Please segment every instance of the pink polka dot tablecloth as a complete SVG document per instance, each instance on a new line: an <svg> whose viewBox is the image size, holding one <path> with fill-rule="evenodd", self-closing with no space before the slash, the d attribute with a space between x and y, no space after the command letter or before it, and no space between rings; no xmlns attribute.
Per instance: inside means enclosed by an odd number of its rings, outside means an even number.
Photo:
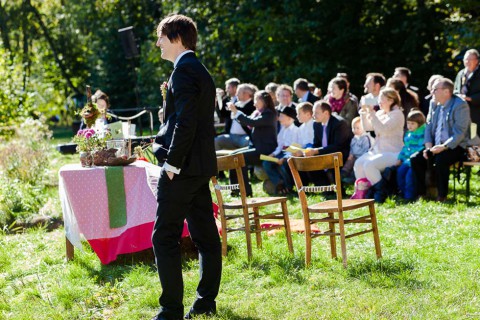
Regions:
<svg viewBox="0 0 480 320"><path fill-rule="evenodd" d="M104 265L116 259L118 254L137 252L151 247L151 236L157 208L156 196L158 180L161 168L152 164L142 161L137 161L132 164L123 167L127 218L127 224L119 228L110 228L109 219L107 189L104 167L82 168L80 164L71 164L63 166L59 172L59 190L64 219L66 237L76 247L81 249L81 235L83 235Z"/></svg>

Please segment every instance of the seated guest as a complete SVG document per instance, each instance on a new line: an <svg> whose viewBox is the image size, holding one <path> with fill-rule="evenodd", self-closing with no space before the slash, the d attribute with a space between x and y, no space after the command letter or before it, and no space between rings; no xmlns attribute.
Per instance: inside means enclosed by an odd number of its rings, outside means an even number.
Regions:
<svg viewBox="0 0 480 320"><path fill-rule="evenodd" d="M465 68L459 71L455 80L454 93L456 94L467 102L470 108L472 122L477 123L477 135L480 136L480 59L479 52L475 49L470 49L465 52L463 59L463 61Z"/></svg>
<svg viewBox="0 0 480 320"><path fill-rule="evenodd" d="M332 110L330 104L325 101L317 101L313 107L313 111L315 122L313 126L314 130L314 138L313 147L306 149L304 156L310 156L321 155L338 152L342 152L343 158L347 159L349 151L350 142L353 134L346 121L340 117L332 114ZM325 185L333 182L331 178L334 176L324 171L310 172L310 180L316 185Z"/></svg>
<svg viewBox="0 0 480 320"><path fill-rule="evenodd" d="M425 117L421 111L417 110L413 110L408 114L407 121L407 126L408 130L405 134L404 139L404 145L398 157L397 164L397 185L403 198L410 201L417 198L416 184L413 171L411 168L410 157L423 149L425 132Z"/></svg>
<svg viewBox="0 0 480 320"><path fill-rule="evenodd" d="M296 105L297 115L297 119L301 124L298 133L299 139L297 142L304 148L311 148L313 145L314 135L314 131L313 127L315 122L313 118L313 106L308 102L304 102Z"/></svg>
<svg viewBox="0 0 480 320"><path fill-rule="evenodd" d="M398 155L403 146L403 132L405 118L401 109L400 96L393 88L381 89L379 98L380 110L375 112L373 108L369 106L362 106L360 113L363 128L368 131L373 130L376 136L374 145L372 149L355 161L354 168L355 176L357 180L356 185L359 186L359 179L366 180L373 190L375 201L382 202L385 200L386 194L381 174L386 168L395 165L397 160ZM353 199L358 195L354 194Z"/></svg>
<svg viewBox="0 0 480 320"><path fill-rule="evenodd" d="M319 98L312 94L309 87L308 82L306 79L302 78L298 78L294 83L293 88L298 99L298 102L309 102L313 104L317 101L319 100Z"/></svg>
<svg viewBox="0 0 480 320"><path fill-rule="evenodd" d="M293 88L288 85L284 84L280 84L277 88L275 95L278 102L278 104L276 108L278 112L282 109L286 107L290 107L294 109L295 111L295 103L292 102L293 92ZM300 125L297 120L294 125L298 126ZM280 130L280 123L278 126L278 130Z"/></svg>
<svg viewBox="0 0 480 320"><path fill-rule="evenodd" d="M222 104L218 103L218 108L216 109L219 119L221 123L225 123L225 133L228 133L230 129L232 123L230 110L226 107L229 102L236 103L238 98L236 97L238 85L240 84L240 80L236 78L229 78L225 83L225 94L223 95Z"/></svg>
<svg viewBox="0 0 480 320"><path fill-rule="evenodd" d="M345 80L341 78L335 78L331 80L331 92L326 97L332 109L332 113L338 114L341 117L346 121L349 127L351 126L351 122L354 118L358 116L358 101L353 100L348 94L347 89L347 84Z"/></svg>
<svg viewBox="0 0 480 320"><path fill-rule="evenodd" d="M420 109L424 115L428 114L431 100L433 96L431 92L431 88L432 88L434 82L438 79L440 79L444 77L441 75L432 75L429 79L428 81L427 88L429 94L424 97L421 101L420 105Z"/></svg>
<svg viewBox="0 0 480 320"><path fill-rule="evenodd" d="M242 170L246 188L246 192L248 196L252 196L252 189L249 181L247 169L248 165L261 165L260 154L268 155L272 153L277 146L277 127L276 123L277 113L271 97L266 91L261 90L255 93L254 100L254 104L256 109L249 117L234 105L230 107L235 120L243 126L247 126L251 128L251 138L248 146L248 150L244 151L240 151L245 157L246 166ZM237 183L237 178L234 172L230 172L230 179L231 183Z"/></svg>
<svg viewBox="0 0 480 320"><path fill-rule="evenodd" d="M277 100L276 93L277 89L279 85L273 82L269 82L265 87L265 91L269 93L271 96L275 106L277 106L279 105L279 101Z"/></svg>
<svg viewBox="0 0 480 320"><path fill-rule="evenodd" d="M226 130L227 134L218 135L215 139L215 150L232 150L248 146L249 142L250 129L248 126L240 124L238 121L231 121L229 127L226 123ZM237 89L236 97L239 100L234 103L231 102L227 103L227 108L231 110L234 108L242 111L242 113L248 116L255 110L254 103L252 99L256 89L255 85L247 84L240 84ZM233 120L233 114L229 117Z"/></svg>
<svg viewBox="0 0 480 320"><path fill-rule="evenodd" d="M426 192L425 181L425 174L429 161L435 165L433 166L436 179L436 186L438 193L437 201L442 202L446 201L448 192L449 170L450 166L456 162L464 160L465 156L465 150L470 137L470 127L471 121L470 114L470 110L467 102L453 93L454 86L452 81L446 78L442 78L435 81L432 87L432 98L425 131L425 149L415 156L411 158L411 166L415 175L419 195L424 196Z"/></svg>
<svg viewBox="0 0 480 320"><path fill-rule="evenodd" d="M360 117L357 117L352 120L352 131L354 135L351 141L350 146L350 152L348 158L344 162L344 164L341 170L343 181L351 183L355 181L355 179L352 175L353 171L353 167L356 160L369 151L371 147L373 138L370 137L369 134L364 131L362 126Z"/></svg>
<svg viewBox="0 0 480 320"><path fill-rule="evenodd" d="M411 110L419 110L419 103L417 98L407 91L405 85L400 79L391 78L388 79L386 87L391 88L398 92L401 100L404 115L405 119L406 119ZM405 130L406 128L406 122L405 124Z"/></svg>
<svg viewBox="0 0 480 320"><path fill-rule="evenodd" d="M359 106L366 105L370 105L378 111L378 99L380 91L385 85L386 83L385 77L380 73L370 73L366 75L366 80L364 85L364 89L365 95L361 97Z"/></svg>
<svg viewBox="0 0 480 320"><path fill-rule="evenodd" d="M269 178L276 188L278 194L285 195L292 191L293 184L293 180L289 171L286 160L292 155L284 150L291 145L299 141L298 133L299 129L294 123L297 116L295 109L287 106L280 110L279 121L281 125L281 129L277 136L277 148L269 155L278 159L277 163L269 161L263 161L263 166Z"/></svg>
<svg viewBox="0 0 480 320"><path fill-rule="evenodd" d="M344 80L345 80L346 84L347 84L346 89L347 94L351 100L355 101L357 104L357 106L359 101L357 96L353 94L350 90L350 83L349 78L347 73L337 73L336 78L340 78Z"/></svg>
<svg viewBox="0 0 480 320"><path fill-rule="evenodd" d="M401 80L404 85L406 89L418 103L419 99L418 94L419 89L416 87L411 85L411 71L409 68L403 67L396 67L394 71L393 78Z"/></svg>

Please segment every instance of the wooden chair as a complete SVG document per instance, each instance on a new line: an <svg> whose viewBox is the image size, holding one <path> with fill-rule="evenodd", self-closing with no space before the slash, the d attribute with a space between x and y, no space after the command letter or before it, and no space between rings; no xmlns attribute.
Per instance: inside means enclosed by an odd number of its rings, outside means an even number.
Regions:
<svg viewBox="0 0 480 320"><path fill-rule="evenodd" d="M245 185L241 168L246 165L242 154L237 154L225 156L217 157L217 165L219 171L223 171L234 170L238 178L238 184L230 185L220 185L215 177L211 178L217 198L221 220L222 228L222 253L225 257L227 253L227 233L235 231L244 231L246 236L248 259L252 257L251 239L251 232L256 234L257 247L261 249L262 243L261 232L284 227L282 225L278 225L262 228L261 229L260 220L283 220L289 251L293 254L293 249L287 205L286 206L287 198L283 197L246 198ZM260 207L273 204L281 204L281 211L277 212L260 215ZM237 200L226 203L223 198L222 191L231 191L233 190L239 190L239 196ZM241 226L230 227L226 224L230 220L239 218L243 219ZM238 214L225 214L227 210L235 210ZM241 215L237 212L241 209Z"/></svg>
<svg viewBox="0 0 480 320"><path fill-rule="evenodd" d="M343 164L342 153L337 153L305 158L293 157L288 160L289 166L293 175L301 204L305 227L306 252L305 253L306 265L309 266L311 259L311 239L320 236L329 236L330 240L331 252L332 258L336 258L336 236L340 236L343 264L345 268L347 264L346 239L367 233L372 231L374 240L377 258L381 258L381 250L375 211L374 199L342 199L342 193L340 172L340 168ZM303 186L299 172L318 171L327 169L334 169L334 174L335 180L334 184L327 186ZM327 191L335 191L337 200L330 200L315 204L308 204L307 200L306 192L324 192ZM369 206L369 215L349 219L345 219L343 212ZM350 234L345 235L345 225L350 223L361 224L371 224L371 228ZM328 223L329 229L320 233L311 233L311 225L316 223ZM339 232L336 232L335 225L338 224ZM326 213L326 217L321 215Z"/></svg>

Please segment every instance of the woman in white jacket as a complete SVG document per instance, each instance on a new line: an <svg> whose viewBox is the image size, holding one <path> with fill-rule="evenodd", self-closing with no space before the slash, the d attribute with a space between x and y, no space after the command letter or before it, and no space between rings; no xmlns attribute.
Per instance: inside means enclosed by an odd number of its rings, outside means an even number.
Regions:
<svg viewBox="0 0 480 320"><path fill-rule="evenodd" d="M360 113L362 124L365 131L375 131L375 143L371 150L362 156L355 162L354 169L356 179L367 179L374 191L374 197L377 202L383 202L385 193L381 174L387 167L395 165L399 153L404 145L403 140L405 118L401 108L400 95L393 89L387 88L380 91L379 100L380 110L375 112L371 106L362 106Z"/></svg>

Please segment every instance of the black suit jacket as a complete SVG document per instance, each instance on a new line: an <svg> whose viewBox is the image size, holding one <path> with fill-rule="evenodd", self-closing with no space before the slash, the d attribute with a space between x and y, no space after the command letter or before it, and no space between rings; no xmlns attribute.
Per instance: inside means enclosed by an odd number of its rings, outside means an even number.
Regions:
<svg viewBox="0 0 480 320"><path fill-rule="evenodd" d="M199 61L194 53L187 53L179 61L172 73L168 83L166 102L165 120L156 137L155 141L169 151L160 148L156 153L157 159L161 162L165 161L170 165L181 169L180 174L195 176L212 176L217 174L216 156L214 145L215 130L214 125L215 95L216 89L212 78L207 69Z"/></svg>
<svg viewBox="0 0 480 320"><path fill-rule="evenodd" d="M321 99L319 98L311 93L312 92L308 92L307 97L307 102L310 102L312 105L317 101Z"/></svg>
<svg viewBox="0 0 480 320"><path fill-rule="evenodd" d="M465 76L465 69L460 70L455 79L455 88L452 93L458 94L461 93L462 86L466 81L467 89L467 97L472 98L472 101L469 101L468 104L471 108L480 108L480 67L474 71L471 77L467 80Z"/></svg>
<svg viewBox="0 0 480 320"><path fill-rule="evenodd" d="M327 147L322 148L323 131L323 127L321 123L315 122L313 127L314 129L314 139L313 148L319 148L319 155L327 154L337 152L342 152L342 155L345 162L348 157L350 149L350 142L353 137L353 133L351 129L345 120L339 117L332 115L329 120L326 130L327 136Z"/></svg>
<svg viewBox="0 0 480 320"><path fill-rule="evenodd" d="M237 118L237 122L238 120L242 126L248 126L252 127L250 143L249 147L255 148L258 153L268 155L272 153L276 149L277 145L277 137L276 122L277 117L276 112L269 109L266 109L259 115L253 118L247 116L241 113Z"/></svg>

